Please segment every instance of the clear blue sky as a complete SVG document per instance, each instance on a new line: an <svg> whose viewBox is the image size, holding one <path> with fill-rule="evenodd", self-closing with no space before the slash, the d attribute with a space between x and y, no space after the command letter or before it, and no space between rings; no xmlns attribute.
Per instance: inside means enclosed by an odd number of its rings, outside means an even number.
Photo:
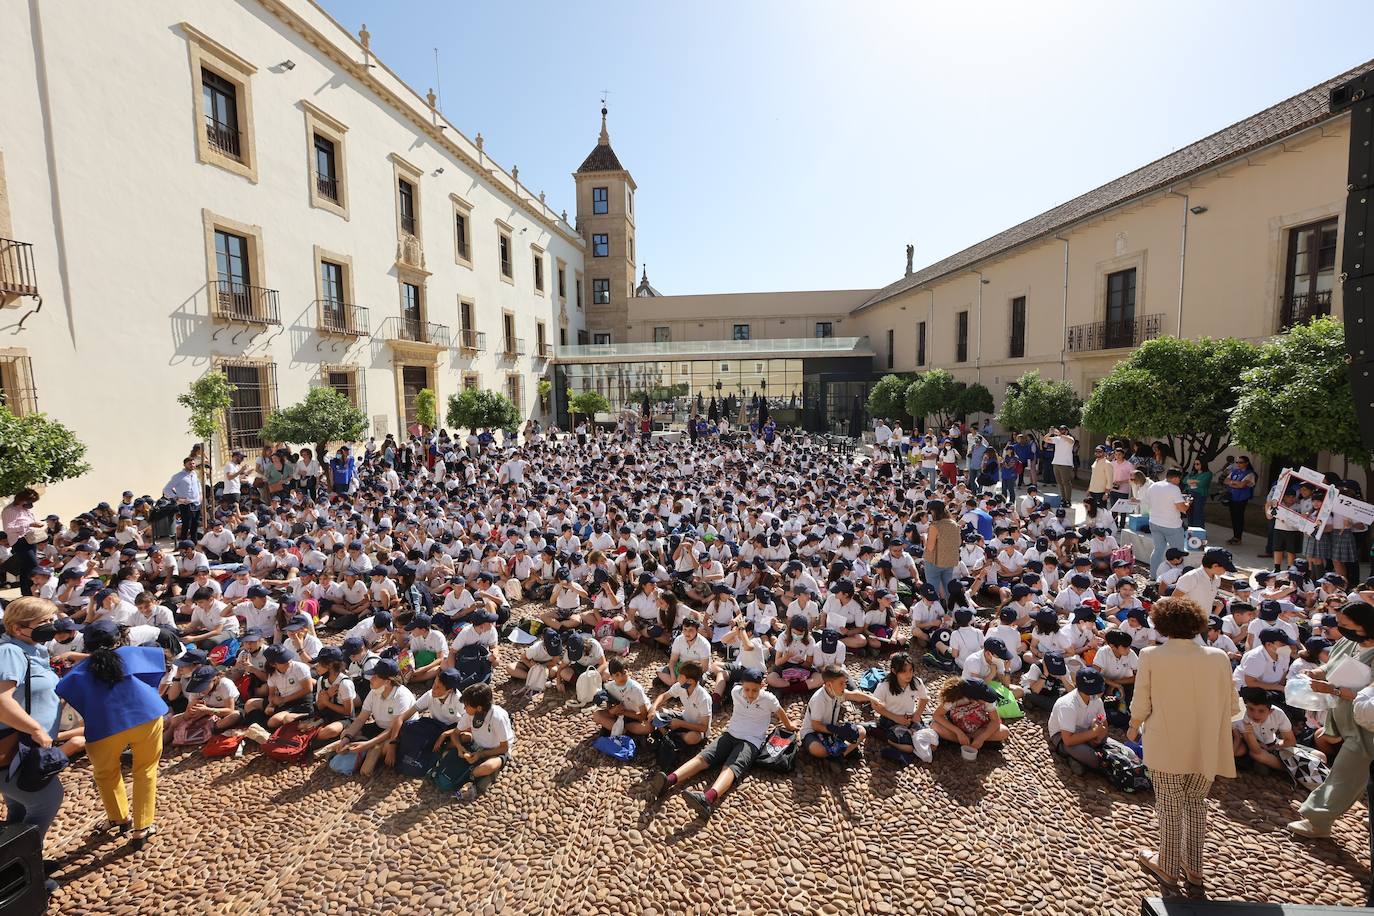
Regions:
<svg viewBox="0 0 1374 916"><path fill-rule="evenodd" d="M878 287L901 277L908 241L921 267L1373 57L1368 4L1337 2L1319 7L1270 0L1238 4L1157 0L1149 4L987 2L957 5L898 0L697 0L687 3L604 0L598 3L320 0L351 32L367 22L374 52L421 93L436 83L433 47L439 46L443 113L469 137L483 133L487 151L557 208L575 209L571 173L596 143L601 89L609 89L611 144L637 182L637 248L655 286L665 293Z"/></svg>

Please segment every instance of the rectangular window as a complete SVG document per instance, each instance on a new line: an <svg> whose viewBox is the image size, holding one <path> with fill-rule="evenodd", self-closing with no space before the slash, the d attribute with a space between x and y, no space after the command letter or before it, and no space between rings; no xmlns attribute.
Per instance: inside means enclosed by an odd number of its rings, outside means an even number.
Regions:
<svg viewBox="0 0 1374 916"><path fill-rule="evenodd" d="M590 339L589 332L584 329L577 331L577 340L579 346L584 346L590 344Z"/></svg>
<svg viewBox="0 0 1374 916"><path fill-rule="evenodd" d="M500 267L501 273L505 278L513 278L513 272L511 258L511 241L509 236L504 233L500 233L498 237Z"/></svg>
<svg viewBox="0 0 1374 916"><path fill-rule="evenodd" d="M593 304L609 304L611 300L610 293L610 283L609 279L593 279Z"/></svg>
<svg viewBox="0 0 1374 916"><path fill-rule="evenodd" d="M361 410L366 410L366 403L360 380L359 370L355 368L330 368L324 371L325 382L327 386L345 396L353 406Z"/></svg>
<svg viewBox="0 0 1374 916"><path fill-rule="evenodd" d="M523 401L522 397L523 389L521 376L513 374L507 376L506 391L507 396L516 407L523 412Z"/></svg>
<svg viewBox="0 0 1374 916"><path fill-rule="evenodd" d="M401 229L405 234L416 235L415 200L415 190L413 185L405 179L398 179L398 189Z"/></svg>
<svg viewBox="0 0 1374 916"><path fill-rule="evenodd" d="M464 390L480 388L480 376L476 373L464 373L462 380Z"/></svg>
<svg viewBox="0 0 1374 916"><path fill-rule="evenodd" d="M429 368L425 366L403 365L402 370L402 392L406 426L409 427L415 423L415 398L420 390L428 388L432 389L429 377Z"/></svg>
<svg viewBox="0 0 1374 916"><path fill-rule="evenodd" d="M927 323L924 321L919 321L917 329L917 366L924 366L926 363L927 333Z"/></svg>
<svg viewBox="0 0 1374 916"><path fill-rule="evenodd" d="M503 316L503 323L504 343L503 352L509 355L518 354L518 348L515 333L515 320L514 315L506 312Z"/></svg>
<svg viewBox="0 0 1374 916"><path fill-rule="evenodd" d="M1110 273L1106 279L1106 319L1104 333L1104 345L1107 349L1132 346L1135 340L1136 268Z"/></svg>
<svg viewBox="0 0 1374 916"><path fill-rule="evenodd" d="M467 331L475 330L474 302L464 300L460 302L460 329Z"/></svg>
<svg viewBox="0 0 1374 916"><path fill-rule="evenodd" d="M604 214L608 213L608 188L604 187L593 187L593 214Z"/></svg>
<svg viewBox="0 0 1374 916"><path fill-rule="evenodd" d="M654 342L659 343L671 342L671 334L669 326L658 326L654 328Z"/></svg>
<svg viewBox="0 0 1374 916"><path fill-rule="evenodd" d="M324 198L337 204L340 200L340 192L337 167L335 142L317 133L314 136L314 143L317 193Z"/></svg>
<svg viewBox="0 0 1374 916"><path fill-rule="evenodd" d="M732 340L745 341L750 339L750 324L734 324L732 328Z"/></svg>
<svg viewBox="0 0 1374 916"><path fill-rule="evenodd" d="M227 444L230 448L260 449L263 444L260 434L265 419L275 406L275 366L271 364L245 363L229 363L222 366L229 382L234 387L230 394L231 403L225 414L225 429Z"/></svg>
<svg viewBox="0 0 1374 916"><path fill-rule="evenodd" d="M545 358L549 355L546 334L546 325L541 321L536 323L536 355Z"/></svg>
<svg viewBox="0 0 1374 916"><path fill-rule="evenodd" d="M219 153L237 160L242 158L241 136L239 126L237 91L235 84L208 69L201 68L202 98L206 121L207 138L212 149Z"/></svg>
<svg viewBox="0 0 1374 916"><path fill-rule="evenodd" d="M218 285L216 295L219 317L248 320L256 316L255 304L258 298L251 271L249 241L246 237L222 230L215 230L215 248Z"/></svg>
<svg viewBox="0 0 1374 916"><path fill-rule="evenodd" d="M401 339L405 340L422 341L426 340L423 316L421 287L412 283L401 283Z"/></svg>
<svg viewBox="0 0 1374 916"><path fill-rule="evenodd" d="M1304 323L1315 317L1329 315L1331 311L1331 298L1335 277L1338 219L1332 218L1320 222L1297 227L1289 230L1284 292L1280 318L1280 331Z"/></svg>
<svg viewBox="0 0 1374 916"><path fill-rule="evenodd" d="M560 266L557 271L557 278L558 296L562 299L567 299L566 273L566 269Z"/></svg>
<svg viewBox="0 0 1374 916"><path fill-rule="evenodd" d="M830 338L834 336L833 331L833 322L815 322L814 335L817 338Z"/></svg>
<svg viewBox="0 0 1374 916"><path fill-rule="evenodd" d="M886 361L888 369L893 369L895 362L895 329L888 329L886 333Z"/></svg>
<svg viewBox="0 0 1374 916"><path fill-rule="evenodd" d="M956 343L956 362L966 362L968 358L969 313L966 309L958 313L957 318Z"/></svg>
<svg viewBox="0 0 1374 916"><path fill-rule="evenodd" d="M580 310L583 306L583 279L579 276L575 278L574 290L575 296L575 306Z"/></svg>
<svg viewBox="0 0 1374 916"><path fill-rule="evenodd" d="M534 286L536 291L542 293L544 290L544 264L542 255L535 252L533 259L533 272Z"/></svg>
<svg viewBox="0 0 1374 916"><path fill-rule="evenodd" d="M0 402L16 416L24 416L37 411L36 390L33 381L31 359L23 350L0 351Z"/></svg>
<svg viewBox="0 0 1374 916"><path fill-rule="evenodd" d="M629 237L627 241L628 245L629 259L632 263L635 259L635 246L633 237Z"/></svg>
<svg viewBox="0 0 1374 916"><path fill-rule="evenodd" d="M1020 296L1011 299L1009 354L1009 358L1021 358L1025 356L1026 319L1026 297Z"/></svg>
<svg viewBox="0 0 1374 916"><path fill-rule="evenodd" d="M321 315L325 329L338 330L348 330L348 323L346 309L343 265L328 261L320 260L321 302Z"/></svg>
<svg viewBox="0 0 1374 916"><path fill-rule="evenodd" d="M455 216L455 245L457 257L462 260L470 260L470 253L468 233L468 219L466 213L458 212Z"/></svg>
<svg viewBox="0 0 1374 916"><path fill-rule="evenodd" d="M568 343L567 327L559 327L559 346L567 347Z"/></svg>
<svg viewBox="0 0 1374 916"><path fill-rule="evenodd" d="M608 234L593 234L593 251L594 257L608 257L609 253Z"/></svg>
<svg viewBox="0 0 1374 916"><path fill-rule="evenodd" d="M594 342L598 345L609 345L611 342L611 334L606 332L599 332L594 335Z"/></svg>

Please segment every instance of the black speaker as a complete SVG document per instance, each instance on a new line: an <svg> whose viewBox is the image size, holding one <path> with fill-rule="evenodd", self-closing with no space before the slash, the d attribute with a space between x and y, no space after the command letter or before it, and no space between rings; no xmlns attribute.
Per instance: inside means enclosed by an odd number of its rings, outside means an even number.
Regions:
<svg viewBox="0 0 1374 916"><path fill-rule="evenodd" d="M17 824L4 827L0 832L0 916L39 916L47 910L48 896L46 889L39 831L33 825Z"/></svg>
<svg viewBox="0 0 1374 916"><path fill-rule="evenodd" d="M1364 73L1331 90L1330 107L1332 112L1350 110L1350 131L1346 205L1340 278L1342 294L1349 377L1364 444L1374 450L1374 265L1371 261L1370 241L1374 233L1374 209L1370 206L1374 193L1374 73Z"/></svg>

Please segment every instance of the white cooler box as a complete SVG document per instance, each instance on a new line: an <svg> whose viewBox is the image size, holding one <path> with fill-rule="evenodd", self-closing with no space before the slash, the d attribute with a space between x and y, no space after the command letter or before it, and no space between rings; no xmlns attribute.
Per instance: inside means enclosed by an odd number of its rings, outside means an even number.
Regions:
<svg viewBox="0 0 1374 916"><path fill-rule="evenodd" d="M1186 543L1187 549L1191 552L1202 552L1206 550L1208 545L1208 536L1205 527L1188 527L1186 534Z"/></svg>

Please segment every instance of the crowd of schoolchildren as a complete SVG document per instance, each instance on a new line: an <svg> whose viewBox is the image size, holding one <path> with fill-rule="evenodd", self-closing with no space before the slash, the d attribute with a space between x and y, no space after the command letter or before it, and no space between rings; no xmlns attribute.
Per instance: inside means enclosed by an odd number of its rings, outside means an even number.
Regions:
<svg viewBox="0 0 1374 916"><path fill-rule="evenodd" d="M1046 741L1076 771L1099 770L1126 791L1148 787L1137 733L1125 733L1139 650L1164 639L1151 627L1150 604L1169 594L1194 599L1212 616L1205 641L1230 655L1247 712L1235 727L1235 757L1312 781L1332 747L1318 714L1283 706L1286 679L1324 660L1337 633L1334 611L1356 595L1336 573L1313 575L1303 561L1247 581L1224 550L1168 550L1153 579L1144 578L1115 541L1113 515L1091 506L1081 528L1077 510L1030 487L1020 497L990 485L966 459L980 435L951 429L927 466L880 449L858 461L800 433L711 438L697 445L583 428L573 437L527 435L523 444L445 435L368 446L356 461L343 452L330 461L325 487L277 476L270 484L235 463L239 485L220 495L203 534L192 512L169 547L151 536L152 498L125 497L67 521L47 516L28 589L62 609L46 654L59 673L83 658L83 627L112 620L128 645L161 646L169 663L160 691L170 707L169 740L214 755L240 754L252 741L282 761L326 757L336 771L370 773L383 766L430 777L466 800L482 794L511 759L517 739L491 684L499 668L509 688L571 698L589 707L606 753L629 758L637 741L655 752L650 788L660 795L718 768L710 787L683 795L704 817L756 762L787 770L794 755L847 766L872 752L900 766L930 760L942 744L969 760L1005 741L1027 707L1048 712ZM79 748L82 722L68 710L58 739ZM656 654L661 662L649 684L630 676ZM795 692L809 697L799 718L778 699ZM712 722L727 714L728 724L712 739Z"/></svg>

